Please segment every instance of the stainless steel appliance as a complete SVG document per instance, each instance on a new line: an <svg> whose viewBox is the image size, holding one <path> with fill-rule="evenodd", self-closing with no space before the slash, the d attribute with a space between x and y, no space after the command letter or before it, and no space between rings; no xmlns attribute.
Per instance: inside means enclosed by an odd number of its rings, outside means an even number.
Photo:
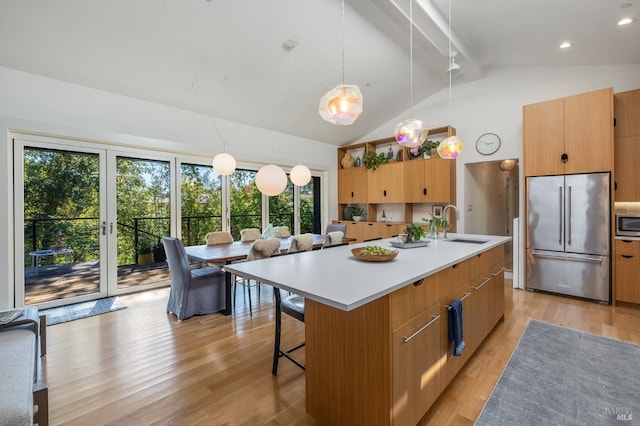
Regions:
<svg viewBox="0 0 640 426"><path fill-rule="evenodd" d="M527 222L527 288L587 298L605 302L610 302L610 176L608 172L589 174L549 176L527 178L528 213Z"/></svg>
<svg viewBox="0 0 640 426"><path fill-rule="evenodd" d="M635 236L640 237L640 213L616 213L616 234L620 236Z"/></svg>

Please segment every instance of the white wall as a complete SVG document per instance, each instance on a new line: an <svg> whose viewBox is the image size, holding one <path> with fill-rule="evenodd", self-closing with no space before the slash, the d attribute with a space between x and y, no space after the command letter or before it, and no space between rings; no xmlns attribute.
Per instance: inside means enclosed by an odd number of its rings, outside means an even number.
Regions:
<svg viewBox="0 0 640 426"><path fill-rule="evenodd" d="M514 158L522 159L522 106L528 104L613 86L614 93L640 88L640 64L619 66L515 67L487 69L483 78L469 83L455 84L452 89L452 125L465 144L465 148L457 161L457 206L465 206L464 187L465 164ZM449 92L448 87L414 106L414 118L424 119L431 128L449 125ZM475 149L475 143L480 134L492 132L501 136L502 144L498 152L491 156L481 156ZM409 117L408 110L364 137L360 141L372 140L391 136L396 123ZM464 209L462 207L457 230L464 232ZM520 186L520 211L523 212L522 193L524 185L521 179Z"/></svg>
<svg viewBox="0 0 640 426"><path fill-rule="evenodd" d="M13 306L13 246L12 149L9 135L14 131L29 132L145 148L212 157L222 150L222 143L211 120L203 115L51 79L7 68L0 67L0 265L0 309ZM337 217L336 147L328 144L223 120L215 120L227 144L227 151L233 154L237 160L247 163L274 163L284 166L293 166L302 161L313 170L326 171L328 178L325 185L327 216L322 218L325 222Z"/></svg>

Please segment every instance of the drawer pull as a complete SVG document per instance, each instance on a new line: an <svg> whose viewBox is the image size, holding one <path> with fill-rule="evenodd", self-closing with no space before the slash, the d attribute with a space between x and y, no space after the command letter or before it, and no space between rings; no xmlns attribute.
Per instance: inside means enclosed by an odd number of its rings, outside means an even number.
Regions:
<svg viewBox="0 0 640 426"><path fill-rule="evenodd" d="M467 297L471 295L471 292L466 292L468 293L464 293L463 297L460 298L460 300L461 302L465 300ZM446 305L444 306L448 309L446 310L450 310L452 306L450 305Z"/></svg>
<svg viewBox="0 0 640 426"><path fill-rule="evenodd" d="M488 282L492 279L490 278L486 278L482 283L475 287L472 288L476 291L480 289L482 287Z"/></svg>
<svg viewBox="0 0 640 426"><path fill-rule="evenodd" d="M498 270L490 274L495 277L496 276L500 274L501 272L505 270L505 268L504 267L500 267Z"/></svg>
<svg viewBox="0 0 640 426"><path fill-rule="evenodd" d="M414 282L413 281L413 286L417 286L422 285L423 281L424 283L424 278L422 279L420 279Z"/></svg>
<svg viewBox="0 0 640 426"><path fill-rule="evenodd" d="M441 317L442 316L438 315L436 316L432 316L432 320L423 326L418 330L411 335L407 337L403 337L403 339L404 343L408 343L410 341L430 326L441 318Z"/></svg>
<svg viewBox="0 0 640 426"><path fill-rule="evenodd" d="M634 257L633 255L621 255L621 257L626 259L630 259Z"/></svg>

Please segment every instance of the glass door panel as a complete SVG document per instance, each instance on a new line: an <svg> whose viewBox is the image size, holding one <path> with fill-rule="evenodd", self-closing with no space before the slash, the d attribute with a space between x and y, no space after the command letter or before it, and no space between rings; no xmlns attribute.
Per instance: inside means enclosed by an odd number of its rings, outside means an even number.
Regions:
<svg viewBox="0 0 640 426"><path fill-rule="evenodd" d="M235 240L240 240L240 231L245 228L262 228L262 194L257 187L255 180L257 172L249 170L237 170L230 175L229 185L230 209L230 230Z"/></svg>
<svg viewBox="0 0 640 426"><path fill-rule="evenodd" d="M135 290L154 284L165 285L169 279L169 274L161 238L171 234L170 176L171 170L170 161L154 160L115 156L116 237L117 253L116 259L117 275L117 293Z"/></svg>
<svg viewBox="0 0 640 426"><path fill-rule="evenodd" d="M294 223L294 186L289 179L287 185L283 192L276 196L272 196L268 197L269 205L269 221L274 227L287 226L292 234L295 232Z"/></svg>
<svg viewBox="0 0 640 426"><path fill-rule="evenodd" d="M299 211L300 233L313 233L320 234L324 232L321 230L320 211L320 177L312 177L311 181L306 185L299 188Z"/></svg>
<svg viewBox="0 0 640 426"><path fill-rule="evenodd" d="M204 238L207 233L213 231L219 231L223 230L222 213L222 180L220 175L210 166L182 163L180 167L181 171L181 237L185 246L205 244Z"/></svg>
<svg viewBox="0 0 640 426"><path fill-rule="evenodd" d="M22 197L15 197L22 200L23 244L24 273L21 277L24 283L24 304L37 304L42 307L49 307L87 299L106 295L106 279L101 260L101 203L105 192L100 177L104 162L104 152L81 152L49 147L54 145L16 141L16 155L22 155L22 182L16 181L16 195L23 188ZM17 291L18 301L21 295Z"/></svg>

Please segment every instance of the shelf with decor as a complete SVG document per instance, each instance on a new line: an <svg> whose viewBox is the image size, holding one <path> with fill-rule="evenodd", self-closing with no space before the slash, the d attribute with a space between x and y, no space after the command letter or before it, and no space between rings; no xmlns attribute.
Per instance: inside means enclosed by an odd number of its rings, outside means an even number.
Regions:
<svg viewBox="0 0 640 426"><path fill-rule="evenodd" d="M337 148L338 174L338 221L351 222L348 212L350 206L359 206L367 212L362 220L371 223L375 223L380 209L389 204L400 204L403 215L402 223L413 221L414 204L447 204L456 202L456 161L443 159L437 156L435 149L440 141L446 137L456 135L455 128L447 126L430 129L425 143L418 150L400 146L393 137L385 138Z"/></svg>

